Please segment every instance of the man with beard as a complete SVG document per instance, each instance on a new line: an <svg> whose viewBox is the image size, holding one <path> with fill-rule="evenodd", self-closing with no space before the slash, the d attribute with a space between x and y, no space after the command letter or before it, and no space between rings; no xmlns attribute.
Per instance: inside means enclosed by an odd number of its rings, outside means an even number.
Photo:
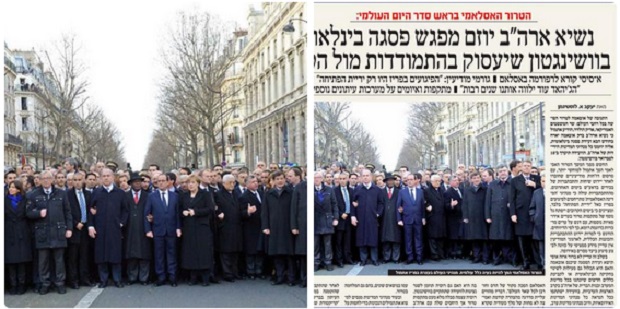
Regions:
<svg viewBox="0 0 620 309"><path fill-rule="evenodd" d="M395 177L388 173L385 177L386 184L385 193L385 207L382 218L381 231L381 236L383 251L383 259L384 263L392 262L399 263L400 255L400 249L401 235L402 231L397 222L397 215L398 211L396 205L400 189L395 186Z"/></svg>
<svg viewBox="0 0 620 309"><path fill-rule="evenodd" d="M438 175L432 175L430 179L431 186L426 188L424 191L424 199L426 203L426 216L428 236L428 242L432 260L437 261L445 258L444 251L444 240L446 232L446 222L444 210L445 208L444 191L441 185L441 177Z"/></svg>
<svg viewBox="0 0 620 309"><path fill-rule="evenodd" d="M540 182L540 177L535 175L530 175L531 162L525 161L522 165L522 174L510 180L510 203L511 219L515 226L515 235L517 236L519 249L523 262L522 270L529 269L532 258L536 261L538 257L532 254L532 233L533 225L530 220L529 209L533 193L537 189L541 187Z"/></svg>
<svg viewBox="0 0 620 309"><path fill-rule="evenodd" d="M509 194L510 188L510 180L508 180L508 169L504 164L498 167L499 178L491 182L488 187L485 203L485 213L486 221L489 225L489 238L491 242L491 249L494 265L499 265L503 262L510 263L513 258L513 253L511 249L511 242L513 238L513 232L510 214Z"/></svg>

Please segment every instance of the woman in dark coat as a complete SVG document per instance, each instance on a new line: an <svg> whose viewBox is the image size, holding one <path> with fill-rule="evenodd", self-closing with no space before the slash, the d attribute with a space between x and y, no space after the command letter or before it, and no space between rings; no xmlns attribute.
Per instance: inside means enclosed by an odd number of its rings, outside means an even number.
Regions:
<svg viewBox="0 0 620 309"><path fill-rule="evenodd" d="M202 285L205 286L209 285L209 269L213 263L213 236L210 224L214 210L214 206L206 191L199 190L199 185L200 181L197 176L193 175L188 178L187 183L189 192L181 194L181 204L183 224L182 225L182 238L181 267L190 271L190 285L196 284L198 275L202 277Z"/></svg>
<svg viewBox="0 0 620 309"><path fill-rule="evenodd" d="M295 277L294 266L292 256L294 252L294 241L290 221L292 194L292 190L289 186L285 186L284 175L279 171L275 171L271 176L275 183L274 188L266 192L261 215L261 227L264 234L268 236L268 255L273 256L276 269L277 279L272 284L277 285L285 283L284 274L287 268L289 285L294 285Z"/></svg>
<svg viewBox="0 0 620 309"><path fill-rule="evenodd" d="M32 251L31 234L28 222L26 216L26 201L22 184L18 179L9 184L9 194L5 196L4 211L4 241L5 267L8 269L11 286L9 292L11 295L20 294L24 294L26 290L25 286L26 282L26 265L32 261Z"/></svg>

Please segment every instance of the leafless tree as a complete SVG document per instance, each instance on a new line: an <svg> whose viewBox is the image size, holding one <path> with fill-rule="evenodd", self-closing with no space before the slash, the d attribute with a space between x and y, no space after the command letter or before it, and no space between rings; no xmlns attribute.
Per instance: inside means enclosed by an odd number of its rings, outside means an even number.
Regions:
<svg viewBox="0 0 620 309"><path fill-rule="evenodd" d="M397 166L405 165L415 169L434 167L437 165L437 152L435 148L435 134L442 120L441 113L446 103L442 102L426 102L422 103L411 104L409 112L409 120L407 128L407 138L402 147L400 152Z"/></svg>
<svg viewBox="0 0 620 309"><path fill-rule="evenodd" d="M315 165L320 166L329 165L335 161L339 161L349 167L360 163L364 164L369 163L378 164L378 154L374 139L365 129L359 121L351 119L350 104L341 102L328 103L324 102L316 102L315 107L315 146Z"/></svg>
<svg viewBox="0 0 620 309"><path fill-rule="evenodd" d="M158 122L164 134L176 134L176 138L169 139L173 148L180 143L189 145L193 164L198 164L198 154L205 154L207 166L218 162L216 148L221 132L234 108L222 104L235 93L220 93L227 69L239 55L234 53L234 48L227 44L227 35L232 33L232 27L207 12L180 12L175 25L170 31L166 39L171 43L162 51L162 61L167 70L166 75L161 84L160 110ZM236 87L237 91L241 91L243 87ZM201 139L203 144L197 145Z"/></svg>
<svg viewBox="0 0 620 309"><path fill-rule="evenodd" d="M71 145L71 141L66 139L73 124L72 118L76 110L80 108L87 102L89 98L86 94L88 83L84 76L85 68L80 58L81 46L75 35L71 34L64 34L61 39L53 44L51 51L46 50L44 59L47 70L47 79L51 84L45 85L46 93L49 99L50 105L46 106L50 120L49 122L56 133L52 140L52 152L56 154L59 160L64 153Z"/></svg>
<svg viewBox="0 0 620 309"><path fill-rule="evenodd" d="M124 150L121 145L120 133L114 124L109 121L100 107L89 103L78 110L74 115L73 124L79 134L79 138L74 139L79 142L76 146L78 155L84 162L83 163L87 165L100 161L112 160L120 164L125 162L124 154Z"/></svg>

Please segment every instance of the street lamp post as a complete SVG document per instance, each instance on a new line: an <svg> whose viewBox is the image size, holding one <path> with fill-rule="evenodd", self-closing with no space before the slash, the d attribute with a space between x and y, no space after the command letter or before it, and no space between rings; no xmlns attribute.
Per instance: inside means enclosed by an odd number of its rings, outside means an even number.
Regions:
<svg viewBox="0 0 620 309"><path fill-rule="evenodd" d="M289 23L284 26L282 30L286 33L293 33L295 30L294 25L293 27L292 21L301 21L305 23L307 23L307 21L303 19L297 18L293 18L289 20Z"/></svg>

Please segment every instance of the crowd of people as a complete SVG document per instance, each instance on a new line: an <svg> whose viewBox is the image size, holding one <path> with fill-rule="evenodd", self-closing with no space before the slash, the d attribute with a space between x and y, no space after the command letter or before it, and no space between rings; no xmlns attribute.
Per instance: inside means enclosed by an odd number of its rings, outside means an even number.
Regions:
<svg viewBox="0 0 620 309"><path fill-rule="evenodd" d="M176 285L181 281L190 285L251 280L271 280L271 284L306 287L306 192L305 171L299 167L260 162L252 171L246 167L227 169L220 165L202 169L178 168L164 174L155 163L140 171L120 170L115 162L99 162L84 170L77 159L69 158L64 162L40 171L27 164L5 172L5 276L9 294L24 294L31 285L37 294L46 295L52 288L64 295L69 287L77 290L82 286L105 288L111 281L118 289L130 284Z"/></svg>
<svg viewBox="0 0 620 309"><path fill-rule="evenodd" d="M402 166L393 173L375 171L375 166L371 164L356 166L349 170L339 162L322 168L314 173L314 256L314 272L324 268L331 272L335 265L342 267L346 264L364 265L371 263L376 266L382 263L416 263L421 265L426 261L468 259L475 263L499 265L505 263L524 270L544 269L545 261L545 177L544 167L533 167L531 162L514 160L507 166L502 164L494 168L458 165L455 171L449 168L438 170L428 169L411 172L407 166Z"/></svg>

